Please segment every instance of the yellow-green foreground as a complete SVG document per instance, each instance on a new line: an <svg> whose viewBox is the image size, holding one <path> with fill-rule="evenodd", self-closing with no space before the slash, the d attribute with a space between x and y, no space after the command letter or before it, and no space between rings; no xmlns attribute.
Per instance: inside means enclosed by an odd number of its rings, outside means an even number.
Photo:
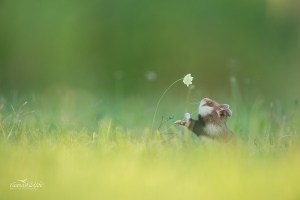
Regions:
<svg viewBox="0 0 300 200"><path fill-rule="evenodd" d="M298 145L291 140L286 141L286 147L281 147L284 143L280 140L271 143L259 144L259 141L250 143L239 140L237 146L219 145L205 145L188 133L183 133L181 137L176 137L166 141L158 135L151 137L148 130L144 130L144 137L139 139L134 137L134 133L127 131L120 131L112 126L102 134L94 134L94 138L83 131L77 134L63 134L55 138L50 136L39 140L33 144L21 134L19 142L13 143L2 140L0 151L1 160L0 169L1 178L0 185L0 199L300 199L300 186L300 158ZM10 188L11 183L21 183L18 179L22 180L28 178L27 182L43 182L42 187L35 190Z"/></svg>
<svg viewBox="0 0 300 200"><path fill-rule="evenodd" d="M7 103L0 113L0 199L142 199L278 199L300 199L300 160L299 113L297 108L298 102L288 108L285 115L273 105L268 109L268 102L256 101L248 105L233 106L234 114L228 121L229 128L235 133L237 140L237 146L215 144L207 145L202 143L195 135L181 127L174 126L173 121L181 118L183 114L181 109L175 109L179 112L174 114L174 119L168 121L161 127L160 132L150 133L150 127L153 110L149 110L144 102L137 99L126 100L114 111L118 114L111 115L113 107L108 107L109 112L105 112L105 105L98 108L92 107L93 103L84 99L83 103L73 102L79 98L70 97L56 102L42 100L30 108L25 107L17 108L12 112ZM168 101L170 105L161 107L157 116L162 116L170 111L174 111L173 101ZM41 187L34 189L21 189L22 182L29 183L41 183ZM35 109L35 114L23 116L22 114ZM157 117L154 127L158 127L160 118ZM196 110L197 106L188 110Z"/></svg>

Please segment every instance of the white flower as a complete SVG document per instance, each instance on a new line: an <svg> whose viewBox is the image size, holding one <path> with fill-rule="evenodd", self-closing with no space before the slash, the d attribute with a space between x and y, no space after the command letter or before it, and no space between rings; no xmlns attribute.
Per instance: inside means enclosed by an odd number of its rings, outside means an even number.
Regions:
<svg viewBox="0 0 300 200"><path fill-rule="evenodd" d="M189 87L190 84L192 84L193 77L191 77L191 74L188 74L184 77L183 82L183 83L187 85Z"/></svg>

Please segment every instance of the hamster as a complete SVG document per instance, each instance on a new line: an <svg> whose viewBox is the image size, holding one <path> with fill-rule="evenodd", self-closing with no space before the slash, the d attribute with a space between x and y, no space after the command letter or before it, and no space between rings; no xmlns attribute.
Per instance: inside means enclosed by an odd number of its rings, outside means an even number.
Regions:
<svg viewBox="0 0 300 200"><path fill-rule="evenodd" d="M190 114L186 112L185 117L186 121L176 120L175 124L187 127L187 128L193 132L198 136L204 140L210 139L211 140L216 140L222 142L227 142L231 141L235 139L233 132L228 129L226 125L227 117L232 116L232 112L229 108L230 106L226 104L220 104L215 101L208 98L205 98L200 101L198 112L198 119L196 120L192 119Z"/></svg>

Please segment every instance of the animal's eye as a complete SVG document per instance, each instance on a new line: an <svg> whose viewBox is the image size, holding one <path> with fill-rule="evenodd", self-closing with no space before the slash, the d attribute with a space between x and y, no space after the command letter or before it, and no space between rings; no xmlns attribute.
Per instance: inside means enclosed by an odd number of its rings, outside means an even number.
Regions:
<svg viewBox="0 0 300 200"><path fill-rule="evenodd" d="M208 104L210 106L214 105L213 104L213 102L209 101Z"/></svg>

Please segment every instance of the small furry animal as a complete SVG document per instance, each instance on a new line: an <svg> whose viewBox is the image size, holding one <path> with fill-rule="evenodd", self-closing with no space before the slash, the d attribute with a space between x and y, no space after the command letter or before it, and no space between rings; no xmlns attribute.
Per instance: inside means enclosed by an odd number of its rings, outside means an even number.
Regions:
<svg viewBox="0 0 300 200"><path fill-rule="evenodd" d="M193 132L205 141L210 140L216 140L222 142L228 142L234 140L234 134L228 129L226 125L227 117L232 116L232 112L229 108L229 105L225 104L220 104L215 101L208 98L203 98L200 102L198 113L198 120L192 119L190 114L186 112L185 116L186 122L179 120L176 121L175 124L184 126Z"/></svg>

